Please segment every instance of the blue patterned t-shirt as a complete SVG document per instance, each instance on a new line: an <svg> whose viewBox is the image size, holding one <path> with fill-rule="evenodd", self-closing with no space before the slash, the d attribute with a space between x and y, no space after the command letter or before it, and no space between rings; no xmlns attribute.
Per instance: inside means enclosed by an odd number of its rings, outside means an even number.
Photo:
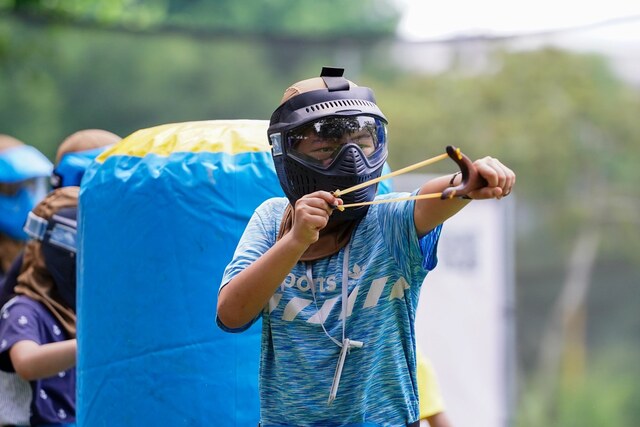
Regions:
<svg viewBox="0 0 640 427"><path fill-rule="evenodd" d="M418 394L416 375L414 322L421 285L428 271L436 266L436 251L441 225L419 240L416 235L413 213L414 201L373 205L355 230L349 243L347 312L345 337L363 342L363 347L352 349L346 358L336 398L331 405L327 403L341 348L327 335L342 343L343 332L341 287L345 248L332 256L311 263L298 262L272 297L262 313L263 322L260 377L261 422L263 426L338 426L347 424L357 426L402 426L419 419ZM274 198L263 203L254 213L224 274L221 288L275 244L284 211L289 202L286 198ZM314 287L312 293L306 265L310 264ZM237 332L247 329L250 325L232 331L218 321L219 326L228 331ZM409 195L392 193L377 198L391 198Z"/></svg>

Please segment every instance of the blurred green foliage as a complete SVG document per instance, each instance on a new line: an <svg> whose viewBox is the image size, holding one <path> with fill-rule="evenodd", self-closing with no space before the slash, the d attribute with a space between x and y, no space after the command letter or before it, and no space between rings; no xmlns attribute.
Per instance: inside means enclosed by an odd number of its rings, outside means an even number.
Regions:
<svg viewBox="0 0 640 427"><path fill-rule="evenodd" d="M519 173L517 194L525 197L519 200L525 207L536 204L537 215L527 218L529 227L552 228L547 230L559 238L543 244L552 246L525 264L537 269L556 262L568 234L574 232L586 220L603 227L610 236L606 248L610 256L638 262L639 241L623 247L616 245L638 226L633 214L638 212L640 169L636 167L640 159L640 94L614 75L603 58L548 49L521 53L495 52L495 71L471 77L455 71L432 77L408 76L397 77L392 81L371 81L391 123L390 130L393 147L392 160L394 168L410 164L416 159L438 154L447 143L459 146L472 157L493 153ZM594 209L599 203L612 207L604 215Z"/></svg>
<svg viewBox="0 0 640 427"><path fill-rule="evenodd" d="M587 376L577 383L563 383L554 397L554 405L550 407L544 404L546 400L539 390L532 388L525 388L521 402L519 416L515 425L519 427L553 426L572 427L597 427L602 426L633 427L638 425L637 421L640 416L640 374L637 370L629 370L627 367L637 365L637 349L625 344L607 348L606 352L598 351L589 367Z"/></svg>
<svg viewBox="0 0 640 427"><path fill-rule="evenodd" d="M7 1L0 1L0 47L0 133L13 135L53 157L59 142L78 129L103 128L125 136L141 128L172 122L235 118L268 119L286 87L294 81L317 75L322 65L345 65L348 78L374 89L379 103L390 121L390 163L394 170L442 152L447 144L457 145L472 158L490 153L517 171L517 286L518 356L524 393L519 425L586 426L600 424L631 427L639 412L640 370L629 355L639 350L640 320L637 315L639 266L640 163L640 92L617 78L603 58L548 49L513 54L497 46L491 55L492 69L475 75L455 66L439 75L408 73L392 62L390 37L399 13L383 1L194 1ZM559 389L552 407L536 408L539 390L528 386L535 375L539 338L564 277L572 241L583 228L597 228L604 233L587 309L588 375L579 387ZM454 165L442 162L426 172L451 172ZM606 350L624 347L624 357Z"/></svg>
<svg viewBox="0 0 640 427"><path fill-rule="evenodd" d="M131 30L175 30L197 34L237 35L256 34L273 36L279 38L291 36L313 38L334 38L342 36L356 37L377 37L393 35L400 16L397 5L391 1L381 0L326 0L322 1L308 0L245 0L241 1L229 0L61 0L5 0L0 3L0 9L6 9L24 18L45 19L50 22L67 22Z"/></svg>

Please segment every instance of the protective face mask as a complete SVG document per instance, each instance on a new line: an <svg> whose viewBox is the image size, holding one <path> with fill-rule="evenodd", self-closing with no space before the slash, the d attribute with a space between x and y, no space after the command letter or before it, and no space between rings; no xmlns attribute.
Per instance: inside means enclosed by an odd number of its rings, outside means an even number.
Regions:
<svg viewBox="0 0 640 427"><path fill-rule="evenodd" d="M76 310L76 257L75 253L51 244L43 243L41 246L41 250L44 257L46 266L54 281L59 295L64 303L71 309Z"/></svg>
<svg viewBox="0 0 640 427"><path fill-rule="evenodd" d="M40 217L30 212L24 228L29 236L41 242L41 251L48 271L51 275L61 298L64 303L75 311L76 307L76 267L77 233L76 208L64 208L59 211L48 220Z"/></svg>

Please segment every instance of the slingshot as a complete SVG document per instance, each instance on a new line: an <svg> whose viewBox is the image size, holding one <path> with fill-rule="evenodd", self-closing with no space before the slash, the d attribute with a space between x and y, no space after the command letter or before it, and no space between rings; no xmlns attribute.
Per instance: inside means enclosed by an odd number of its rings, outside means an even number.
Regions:
<svg viewBox="0 0 640 427"><path fill-rule="evenodd" d="M444 200L456 197L461 198L468 198L468 193L478 188L471 187L483 178L479 176L475 167L469 158L461 152L459 148L450 145L446 147L446 153L436 156L379 177L342 190L337 190L332 193L335 197L340 197L351 192L374 184L386 179L409 172L427 165L435 163L449 157L459 166L462 177L462 181L458 186L446 188L443 192L431 193L398 198L377 200L372 201L340 205L334 207L342 212L346 208L377 204L413 200L437 198Z"/></svg>

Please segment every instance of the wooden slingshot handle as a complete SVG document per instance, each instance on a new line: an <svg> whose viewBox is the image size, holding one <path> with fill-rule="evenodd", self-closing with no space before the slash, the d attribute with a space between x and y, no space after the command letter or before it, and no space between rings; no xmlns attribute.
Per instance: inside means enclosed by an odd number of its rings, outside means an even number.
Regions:
<svg viewBox="0 0 640 427"><path fill-rule="evenodd" d="M472 162L466 155L462 153L460 149L450 145L446 147L446 152L451 159L458 165L461 173L462 179L461 183L454 187L450 187L443 190L440 199L450 199L456 197L469 198L468 194L472 191L476 190L486 185L486 181L479 175L474 164Z"/></svg>

